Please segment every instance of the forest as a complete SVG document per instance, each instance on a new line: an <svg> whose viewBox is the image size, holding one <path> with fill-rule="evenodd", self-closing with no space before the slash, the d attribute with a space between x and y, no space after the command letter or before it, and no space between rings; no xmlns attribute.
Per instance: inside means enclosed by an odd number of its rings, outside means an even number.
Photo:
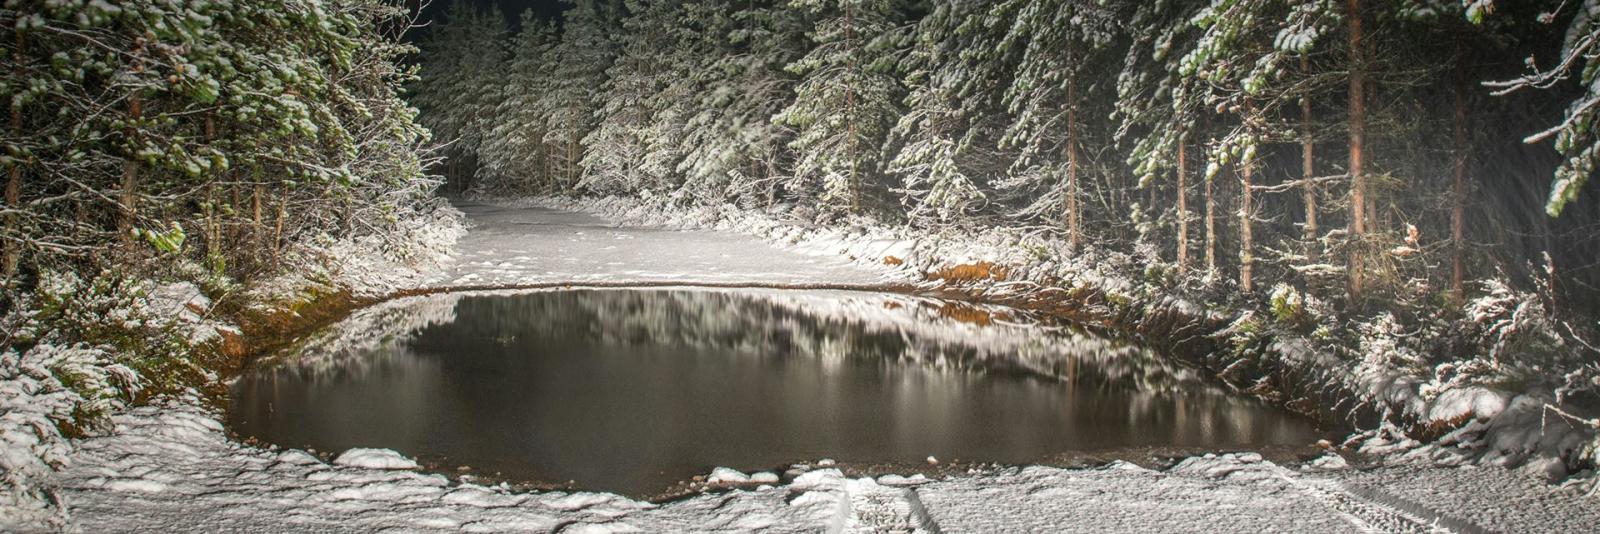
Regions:
<svg viewBox="0 0 1600 534"><path fill-rule="evenodd" d="M452 188L488 195L551 193L664 196L679 204L725 203L766 210L802 206L802 217L827 222L862 215L920 226L1008 225L1058 233L1073 247L1138 249L1178 273L1250 295L1283 281L1378 305L1422 290L1460 302L1472 294L1472 281L1505 273L1522 281L1550 269L1554 285L1580 305L1594 288L1594 202L1580 202L1595 155L1587 123L1595 101L1584 88L1591 21L1586 11L1484 2L1117 2L577 2L558 21L526 13L514 25L498 12L456 4L422 44L423 79L412 88L423 123L444 140Z"/></svg>
<svg viewBox="0 0 1600 534"><path fill-rule="evenodd" d="M1600 110L1600 73L1594 67L1600 3L1312 0L934 2L867 0L711 1L571 2L559 17L454 4L420 41L422 78L409 87L421 121L442 141L449 190L484 197L543 195L624 196L670 207L727 206L830 227L889 225L929 234L1007 230L1045 244L1035 261L1110 266L1139 283L1143 296L1178 294L1223 309L1257 310L1272 321L1247 321L1233 345L1260 346L1261 330L1303 336L1359 367L1406 368L1442 389L1467 383L1544 384L1562 393L1595 388L1594 314L1600 271L1600 210L1590 178L1600 152L1593 121Z"/></svg>
<svg viewBox="0 0 1600 534"><path fill-rule="evenodd" d="M1355 420L1362 410L1403 425L1452 392L1486 390L1534 395L1549 412L1590 428L1600 381L1600 182L1590 179L1600 161L1600 0L560 0L558 10L460 0L7 0L0 9L0 93L9 108L0 139L5 184L0 229L0 450L30 449L29 455L0 455L5 502L56 518L57 489L39 482L64 465L73 440L107 428L109 416L168 395L209 396L253 351L359 305L409 289L406 269L443 258L466 229L453 201L617 202L663 213L740 217L866 239L890 233L931 243L985 243L1009 262L955 265L968 248L953 245L915 274L981 300L988 287L1027 285L1047 307L1081 307L1136 337L1169 309L1208 320L1203 366L1232 388L1284 406L1310 401L1281 382L1289 375L1333 393L1329 405L1291 407ZM1439 424L1464 426L1470 411ZM943 267L982 268L971 277Z"/></svg>

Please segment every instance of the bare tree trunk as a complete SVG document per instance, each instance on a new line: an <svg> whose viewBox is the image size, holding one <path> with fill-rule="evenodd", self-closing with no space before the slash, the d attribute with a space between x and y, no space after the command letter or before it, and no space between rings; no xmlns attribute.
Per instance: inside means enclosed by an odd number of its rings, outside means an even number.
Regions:
<svg viewBox="0 0 1600 534"><path fill-rule="evenodd" d="M853 45L853 11L851 7L852 2L843 2L845 18L845 47L849 55L847 61L847 81L845 89L845 94L847 113L847 134L848 150L850 161L850 213L855 214L860 214L860 184L858 170L855 99L854 85L856 68Z"/></svg>
<svg viewBox="0 0 1600 534"><path fill-rule="evenodd" d="M1079 249L1081 241L1078 171L1079 167L1077 144L1077 86L1075 73L1069 73L1067 77L1067 139L1066 154L1068 162L1068 181L1065 201L1070 249L1074 251Z"/></svg>
<svg viewBox="0 0 1600 534"><path fill-rule="evenodd" d="M1253 291L1253 241L1252 235L1253 227L1253 197L1252 184L1254 159L1248 152L1239 162L1240 193L1239 220L1240 245L1239 260L1239 281L1241 293L1248 294ZM1254 109L1248 97L1244 103L1246 130L1250 131L1254 122Z"/></svg>
<svg viewBox="0 0 1600 534"><path fill-rule="evenodd" d="M765 170L764 177L767 181L766 206L769 210L776 205L776 193L778 188L778 184L775 175L773 157L768 156L763 163Z"/></svg>
<svg viewBox="0 0 1600 534"><path fill-rule="evenodd" d="M1451 293L1454 303L1458 306L1464 302L1465 252L1464 229L1464 214L1466 198L1466 184L1467 160L1469 151L1466 135L1466 126L1467 120L1465 94L1460 82L1454 86L1454 142L1456 149L1452 193L1452 264Z"/></svg>
<svg viewBox="0 0 1600 534"><path fill-rule="evenodd" d="M137 218L137 195L139 164L131 152L128 158L123 161L123 177L119 198L122 207L118 227L124 240L131 242L132 238L132 231L135 226ZM137 135L138 129L137 122L142 118L142 101L137 89L129 96L128 114L133 125L128 128L129 144L135 143L133 137ZM136 65L136 70L142 70L142 65Z"/></svg>
<svg viewBox="0 0 1600 534"><path fill-rule="evenodd" d="M1216 255L1215 212L1214 187L1214 179L1208 177L1204 181L1205 215L1205 239L1206 249L1205 253L1207 278L1213 280L1217 272Z"/></svg>
<svg viewBox="0 0 1600 534"><path fill-rule="evenodd" d="M218 220L217 193L216 177L212 176L208 180L205 191L205 201L207 257L210 261L210 266L214 271L220 263L221 251L220 224ZM215 139L215 124L214 117L208 113L204 125L204 135L205 141L209 146Z"/></svg>
<svg viewBox="0 0 1600 534"><path fill-rule="evenodd" d="M280 195L277 207L275 226L273 236L272 253L275 266L280 265L280 260L282 244L282 238L287 211L286 206L288 199L287 190Z"/></svg>
<svg viewBox="0 0 1600 534"><path fill-rule="evenodd" d="M257 236L263 234L262 201L263 203L264 186L257 181L253 186L252 201L252 222L255 227ZM259 180L260 176L255 176Z"/></svg>
<svg viewBox="0 0 1600 534"><path fill-rule="evenodd" d="M1350 58L1349 93L1349 170L1351 181L1351 214L1350 223L1351 245L1349 261L1349 292L1352 299L1358 299L1363 291L1364 277L1363 255L1367 230L1367 189L1363 168L1364 164L1365 96L1365 61L1362 40L1362 26L1360 0L1347 0L1348 39Z"/></svg>
<svg viewBox="0 0 1600 534"><path fill-rule="evenodd" d="M4 243L3 274L3 283L8 286L18 270L23 246L20 240L19 217L14 211L21 209L20 202L21 168L24 162L19 158L10 164L8 171L8 179L4 194L6 208L13 211L5 216L6 235L19 235L17 240ZM10 111L10 130L13 137L20 139L22 119L20 100L13 100ZM13 71L20 74L24 60L25 35L20 29L16 34L16 46L14 52Z"/></svg>
<svg viewBox="0 0 1600 534"><path fill-rule="evenodd" d="M1187 273L1188 257L1188 222L1187 199L1187 186L1186 182L1187 172L1186 142L1181 124L1178 131L1177 167L1177 196L1178 226L1177 257L1179 272Z"/></svg>
<svg viewBox="0 0 1600 534"><path fill-rule="evenodd" d="M1315 262L1319 254L1317 211L1317 187L1314 180L1315 171L1313 119L1310 90L1308 86L1301 94L1301 102L1302 122L1301 127L1303 198L1305 217L1304 235L1307 243L1306 253L1309 259ZM1310 71L1309 58L1303 54L1300 58L1300 67L1302 75L1309 75Z"/></svg>

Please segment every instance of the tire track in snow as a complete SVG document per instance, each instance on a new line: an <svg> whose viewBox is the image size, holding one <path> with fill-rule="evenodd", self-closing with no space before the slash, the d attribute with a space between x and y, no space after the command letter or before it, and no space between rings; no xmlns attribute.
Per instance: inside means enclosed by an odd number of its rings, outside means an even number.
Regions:
<svg viewBox="0 0 1600 534"><path fill-rule="evenodd" d="M880 485L870 478L848 480L844 485L839 508L829 529L829 533L921 533L938 534L943 533L931 518L914 489Z"/></svg>
<svg viewBox="0 0 1600 534"><path fill-rule="evenodd" d="M1323 503L1349 521L1358 529L1368 532L1415 532L1475 534L1489 532L1479 526L1449 517L1415 503L1366 488L1351 485L1335 480L1307 480L1297 475L1278 473L1280 477L1310 497Z"/></svg>

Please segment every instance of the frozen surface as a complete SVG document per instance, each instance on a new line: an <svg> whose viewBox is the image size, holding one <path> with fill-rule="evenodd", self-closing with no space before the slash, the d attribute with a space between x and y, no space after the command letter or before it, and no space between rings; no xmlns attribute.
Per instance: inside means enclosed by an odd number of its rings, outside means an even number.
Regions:
<svg viewBox="0 0 1600 534"><path fill-rule="evenodd" d="M860 266L832 252L808 253L779 249L755 237L720 230L683 230L660 227L624 227L593 215L542 207L509 207L463 202L457 205L467 216L472 226L440 273L425 282L425 286L435 288L520 286L559 283L652 283L782 285L849 287L872 287L902 281L887 270Z"/></svg>

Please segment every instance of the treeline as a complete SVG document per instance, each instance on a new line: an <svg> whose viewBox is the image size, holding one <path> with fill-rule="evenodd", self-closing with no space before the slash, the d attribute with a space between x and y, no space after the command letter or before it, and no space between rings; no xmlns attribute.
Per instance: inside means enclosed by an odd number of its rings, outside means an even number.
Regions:
<svg viewBox="0 0 1600 534"><path fill-rule="evenodd" d="M1500 274L1557 279L1569 291L1587 291L1597 279L1595 202L1576 202L1600 152L1591 124L1597 110L1590 57L1598 34L1590 6L1559 2L1292 0L1143 1L1007 0L993 2L874 0L578 0L556 22L525 13L513 33L498 12L478 12L459 2L422 45L423 76L413 91L424 123L451 144L449 176L479 192L667 195L681 204L734 202L747 207L796 207L792 214L826 219L859 214L920 224L991 224L1050 227L1072 246L1136 249L1181 275L1248 294L1281 281L1353 297L1424 297L1461 302L1475 278ZM1525 137L1552 127L1555 149Z"/></svg>
<svg viewBox="0 0 1600 534"><path fill-rule="evenodd" d="M6 307L51 269L91 277L102 270L124 276L150 264L185 265L205 280L240 280L281 271L282 253L289 244L396 232L397 224L429 201L438 181L423 176L429 134L414 121L415 110L400 98L400 85L414 73L400 62L415 49L399 40L415 14L384 0L244 0L233 2L154 0L74 2L14 0L0 8L0 96L10 109L0 142L6 182L2 226Z"/></svg>

